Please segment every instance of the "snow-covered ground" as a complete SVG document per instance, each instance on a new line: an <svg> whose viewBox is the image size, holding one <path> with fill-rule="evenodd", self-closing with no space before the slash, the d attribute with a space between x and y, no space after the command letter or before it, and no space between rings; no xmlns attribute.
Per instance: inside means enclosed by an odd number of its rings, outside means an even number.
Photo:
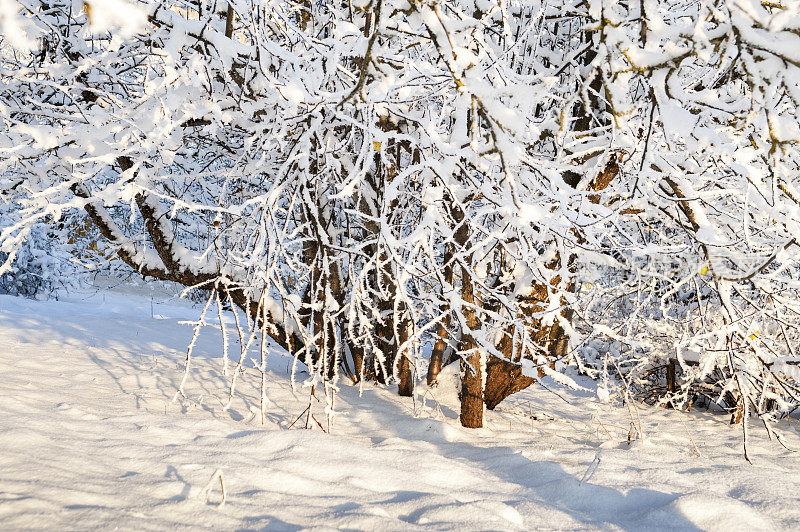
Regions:
<svg viewBox="0 0 800 532"><path fill-rule="evenodd" d="M414 401L380 388L341 385L330 435L319 429L304 430L305 417L287 430L309 404L308 388L290 389L286 358L268 357L268 422L260 424L256 372L248 370L232 407L225 411L226 381L222 375L219 334L210 328L201 335L185 399L171 401L182 375L182 362L192 329L178 321L196 319L198 311L180 302L151 304L151 299L116 291L56 302L39 302L0 296L0 528L107 529L221 528L286 530L332 528L384 530L447 529L693 529L726 530L788 529L800 527L800 456L770 441L753 421L750 466L742 457L740 428L728 425L726 416L708 413L681 413L639 405L644 440L628 441L632 419L626 409L598 402L591 393L533 386L487 413L487 427L476 431L459 428L452 376ZM784 420L779 428L789 446L800 449L798 432ZM313 401L313 415L327 426L323 404ZM221 506L220 475L227 493Z"/></svg>

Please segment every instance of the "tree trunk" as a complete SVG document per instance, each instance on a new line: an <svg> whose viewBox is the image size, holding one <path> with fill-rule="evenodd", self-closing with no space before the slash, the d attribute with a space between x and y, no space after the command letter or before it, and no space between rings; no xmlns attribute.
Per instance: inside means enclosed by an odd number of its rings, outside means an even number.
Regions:
<svg viewBox="0 0 800 532"><path fill-rule="evenodd" d="M437 327L437 338L434 344L428 367L426 381L429 386L435 383L442 368L443 355L447 346L446 337L448 333L447 329L450 319L447 315Z"/></svg>
<svg viewBox="0 0 800 532"><path fill-rule="evenodd" d="M531 385L535 379L523 375L521 366L515 362L519 361L520 353L514 351L513 338L514 329L512 325L505 331L497 349L509 360L503 360L494 356L489 356L486 365L486 381L484 391L484 401L488 409L492 410L505 398Z"/></svg>
<svg viewBox="0 0 800 532"><path fill-rule="evenodd" d="M473 286L466 267L462 266L461 280L462 284L462 300L465 306L463 312L465 321L469 331L464 331L461 341L460 351L467 354L462 355L461 367L463 374L461 380L462 385L461 394L461 408L460 419L462 426L470 428L480 428L483 424L483 408L484 404L481 360L481 356L471 332L477 328L477 318L473 306L475 300L473 290Z"/></svg>
<svg viewBox="0 0 800 532"><path fill-rule="evenodd" d="M667 382L667 389L669 393L674 393L676 390L676 364L674 359L669 359L667 366L666 378Z"/></svg>
<svg viewBox="0 0 800 532"><path fill-rule="evenodd" d="M400 377L398 391L399 395L409 397L413 395L413 375L410 362L407 356L403 354L400 361L400 365L399 369Z"/></svg>
<svg viewBox="0 0 800 532"><path fill-rule="evenodd" d="M399 375L399 385L398 392L400 396L413 396L414 381L411 362L409 356L410 349L406 347L397 354L400 358L398 371ZM400 324L397 338L398 344L398 349L409 339L409 330L412 323L405 317Z"/></svg>

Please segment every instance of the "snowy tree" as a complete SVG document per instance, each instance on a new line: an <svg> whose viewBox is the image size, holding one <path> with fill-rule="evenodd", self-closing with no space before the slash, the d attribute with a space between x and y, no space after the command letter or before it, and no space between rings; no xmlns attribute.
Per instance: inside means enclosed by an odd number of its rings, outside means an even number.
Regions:
<svg viewBox="0 0 800 532"><path fill-rule="evenodd" d="M580 313L597 320L597 310L614 308L605 323L613 330L595 327L595 332L617 340L600 357L600 362L652 394L654 368L666 366L669 392L662 400L680 406L699 394L735 409L734 421L755 411L768 428L772 417L796 408L797 263L792 251L797 242L796 162L797 154L797 62L792 52L798 44L795 30L798 4L783 6L754 2L646 3L639 5L596 4L592 30L602 33L604 45L594 63L604 78L604 95L614 120L614 142L621 155L619 175L604 192L606 204L629 202L614 211L618 218L606 240L626 266L611 266L625 276L609 282L589 283L591 303L578 306ZM684 379L676 383L676 368L681 367Z"/></svg>
<svg viewBox="0 0 800 532"><path fill-rule="evenodd" d="M341 378L399 383L400 394L411 395L431 349L427 380L432 385L442 364L458 359L462 370L462 424L481 427L484 404L490 408L545 375L570 386L566 363L592 374L615 374L629 384L653 389L653 368L683 369L666 400L679 405L703 385L715 402L732 397L745 413L784 413L796 406L797 265L793 255L799 221L797 197L798 4L719 1L572 2L556 6L533 1L404 0L272 2L195 0L92 2L4 0L2 87L4 201L2 240L7 270L37 224L56 222L83 210L123 262L143 275L206 291L237 306L252 342L259 332L308 367L312 382L333 390Z"/></svg>

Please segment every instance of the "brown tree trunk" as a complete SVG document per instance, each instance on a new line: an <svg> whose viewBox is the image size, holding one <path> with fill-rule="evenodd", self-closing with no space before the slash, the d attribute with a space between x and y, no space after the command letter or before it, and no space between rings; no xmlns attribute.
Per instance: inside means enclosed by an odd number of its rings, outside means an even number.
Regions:
<svg viewBox="0 0 800 532"><path fill-rule="evenodd" d="M409 356L410 349L406 347L399 352L398 356L400 357L398 370L399 374L399 383L398 392L400 396L413 396L414 381L411 362ZM409 336L409 330L412 323L405 317L400 324L397 338L398 348L408 340Z"/></svg>
<svg viewBox="0 0 800 532"><path fill-rule="evenodd" d="M667 366L667 371L666 375L667 385L668 392L673 393L676 391L676 364L674 359L669 359Z"/></svg>
<svg viewBox="0 0 800 532"><path fill-rule="evenodd" d="M461 353L461 406L460 419L462 426L469 428L480 428L483 424L483 385L481 361L481 355L472 332L478 328L478 321L475 309L476 300L472 280L467 266L462 264L460 273L462 309L462 313L466 327L462 332L458 346ZM454 202L451 206L451 212L457 228L454 234L454 240L459 249L466 250L470 247L469 242L470 231L463 209Z"/></svg>
<svg viewBox="0 0 800 532"><path fill-rule="evenodd" d="M442 368L443 355L447 346L446 338L448 333L447 329L450 319L447 315L437 327L437 338L434 344L428 367L426 381L429 386L435 383Z"/></svg>
<svg viewBox="0 0 800 532"><path fill-rule="evenodd" d="M413 395L413 375L410 362L407 356L403 354L400 361L399 371L400 375L398 391L399 395L409 397Z"/></svg>
<svg viewBox="0 0 800 532"><path fill-rule="evenodd" d="M493 409L503 400L510 395L528 387L536 380L532 377L523 375L522 368L519 363L522 358L532 358L535 354L527 351L523 352L523 345L514 346L512 337L513 329L509 329L500 341L499 349L508 360L503 360L491 356L487 362L487 374L484 395L488 409ZM543 351L548 348L553 326L543 327L535 314L542 311L549 297L547 286L536 282L525 295L519 296L521 311L519 318L529 322L531 332L526 342L535 349Z"/></svg>
<svg viewBox="0 0 800 532"><path fill-rule="evenodd" d="M360 382L365 373L363 348L351 341L348 337L346 342L351 356L354 363L354 382Z"/></svg>
<svg viewBox="0 0 800 532"><path fill-rule="evenodd" d="M508 345L504 345L505 337L498 348L508 360L504 360L494 357L489 357L486 368L487 375L484 396L487 408L492 409L506 397L530 386L536 379L522 374L522 368L516 363L523 357L532 354L515 352L510 337ZM550 361L549 365L553 369L556 360L563 358L568 353L569 339L561 325L557 321L549 326L543 326L533 316L547 305L549 298L547 286L538 283L531 287L531 292L522 302L524 317L529 320L534 331L529 339L531 344L541 349ZM593 113L597 112L600 106L598 96L602 89L602 78L597 74L590 83L590 109L585 109L582 101L578 101L577 119L574 124L575 131L589 131L592 126ZM603 171L594 178L589 187L593 192L599 192L606 188L619 173L617 158L612 154ZM564 181L573 188L577 187L582 177L574 172L565 172ZM589 48L584 55L583 62L588 65L596 56L596 51ZM566 321L571 322L574 311L568 308L562 312L562 316ZM588 199L593 203L599 203L601 199L600 194L591 194ZM557 257L550 269L556 270L560 267L561 257ZM592 35L586 31L583 38L591 43ZM561 281L557 275L551 282L554 286ZM568 257L567 264L571 271L573 257ZM545 371L540 367L538 373L539 378L544 377ZM574 288L571 284L568 291Z"/></svg>
<svg viewBox="0 0 800 532"><path fill-rule="evenodd" d="M484 393L487 408L493 409L505 398L532 385L535 379L522 374L521 367L515 364L525 353L514 353L514 346L503 346L501 341L499 349L510 361L506 361L490 356L486 368L487 375ZM540 326L533 315L543 309L549 299L547 287L542 284L536 284L531 289L531 294L526 297L523 306L526 319L531 320L535 330L530 339L532 344L546 351L547 358L552 361L549 367L554 368L555 362L568 354L569 339L562 326L556 322L547 327ZM592 182L589 189L599 192L606 188L619 173L618 159L612 155L605 168ZM562 311L562 317L570 323L574 313L572 309L567 308ZM592 194L589 198L592 203L599 203L601 196ZM560 257L558 257L552 266L552 270L558 270ZM538 372L539 378L545 377L545 372L540 368ZM557 275L551 282L555 285L561 281ZM572 256L567 264L572 269ZM568 290L573 290L574 286L570 285Z"/></svg>
<svg viewBox="0 0 800 532"><path fill-rule="evenodd" d="M386 257L382 253L378 258L378 271L376 276L379 281L377 286L382 288L384 293L380 295L376 305L380 313L381 322L376 327L377 338L376 339L384 358L383 364L379 368L378 381L382 384L388 384L393 375L399 345L395 333L394 301L396 296L396 285L390 270L385 264Z"/></svg>
<svg viewBox="0 0 800 532"><path fill-rule="evenodd" d="M233 7L229 1L228 4L226 16L226 20L225 35L227 38L231 38L233 34L234 14Z"/></svg>
<svg viewBox="0 0 800 532"><path fill-rule="evenodd" d="M493 410L499 403L507 397L526 388L535 382L534 378L523 375L521 366L498 358L491 355L487 361L486 371L487 373L486 386L484 392L484 399L486 406L489 410Z"/></svg>
<svg viewBox="0 0 800 532"><path fill-rule="evenodd" d="M730 423L732 425L738 424L743 421L744 413L744 402L743 404L744 399L740 397L737 402L731 416Z"/></svg>
<svg viewBox="0 0 800 532"><path fill-rule="evenodd" d="M515 352L513 338L514 329L512 325L505 331L497 349L509 360L503 360L494 356L489 356L486 365L486 381L484 391L484 401L488 409L492 410L505 398L531 385L535 379L523 375L521 366L513 362L518 362L520 355L519 351Z"/></svg>
<svg viewBox="0 0 800 532"><path fill-rule="evenodd" d="M477 348L477 344L472 336L471 331L476 329L478 325L475 311L472 307L475 301L472 282L467 271L466 267L462 266L461 282L462 286L462 300L465 306L463 312L465 321L469 331L464 331L461 341L460 351L468 354L462 355L461 367L463 374L461 380L461 406L460 419L462 426L470 428L480 428L483 424L483 386L481 368L481 355Z"/></svg>

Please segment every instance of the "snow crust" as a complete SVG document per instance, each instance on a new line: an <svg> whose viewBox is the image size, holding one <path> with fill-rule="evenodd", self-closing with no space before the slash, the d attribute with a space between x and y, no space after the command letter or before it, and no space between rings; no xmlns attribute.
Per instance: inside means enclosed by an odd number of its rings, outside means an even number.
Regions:
<svg viewBox="0 0 800 532"><path fill-rule="evenodd" d="M290 390L287 359L274 352L268 359L268 420L259 424L257 379L254 368L240 381L240 394L227 411L218 331L204 330L194 351L194 368L186 387L188 399L171 402L182 375L182 358L192 330L178 322L195 319L198 311L183 303L105 291L61 302L39 302L0 296L0 524L5 529L67 529L112 528L154 530L185 528L298 530L308 528L392 530L657 529L750 530L791 529L800 523L800 458L753 430L749 466L741 456L741 429L727 425L727 417L710 413L683 413L639 406L644 443L637 437L626 409L597 401L592 390L565 390L548 379L544 382L559 395L535 385L509 399L486 416L486 428L472 431L458 427L454 368L448 366L438 387L420 390L414 401L384 389L340 385L331 432L288 427L309 404L309 389ZM800 449L797 418L778 427L789 445ZM324 403L312 402L312 413L325 425ZM226 492L224 505L218 479L221 475ZM689 434L702 456L696 456Z"/></svg>

